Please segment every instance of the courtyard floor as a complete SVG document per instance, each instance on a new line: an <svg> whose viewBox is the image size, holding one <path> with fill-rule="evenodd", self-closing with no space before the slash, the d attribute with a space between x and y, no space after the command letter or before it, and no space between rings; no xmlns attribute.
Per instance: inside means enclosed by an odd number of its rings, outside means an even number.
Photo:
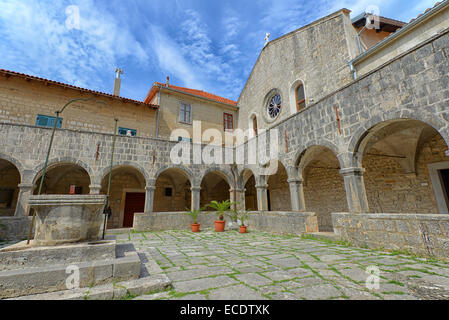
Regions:
<svg viewBox="0 0 449 320"><path fill-rule="evenodd" d="M326 241L308 239L292 236L282 236L256 232L241 235L234 230L223 233L206 231L196 234L186 231L167 231L140 233L131 232L117 234L118 243L132 242L138 251L143 263L143 273L154 269L154 260L172 281L173 290L133 298L137 300L177 299L198 300L260 300L264 299L283 300L323 299L386 299L449 299L449 263L433 260L428 260L396 253L390 253L351 247ZM371 275L365 270L372 265L380 270L380 280L379 289L368 290L366 286L367 278Z"/></svg>

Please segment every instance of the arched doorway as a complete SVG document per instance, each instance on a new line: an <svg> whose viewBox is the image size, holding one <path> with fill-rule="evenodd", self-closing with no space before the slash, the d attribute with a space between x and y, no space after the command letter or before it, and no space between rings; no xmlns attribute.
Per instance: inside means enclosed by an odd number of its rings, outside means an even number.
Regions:
<svg viewBox="0 0 449 320"><path fill-rule="evenodd" d="M256 211L258 210L257 203L257 197L256 182L255 177L252 171L248 169L246 169L242 172L241 177L245 192L245 207L247 211Z"/></svg>
<svg viewBox="0 0 449 320"><path fill-rule="evenodd" d="M290 192L288 181L288 177L286 169L282 163L278 160L278 165L276 173L268 177L268 211L292 211Z"/></svg>
<svg viewBox="0 0 449 320"><path fill-rule="evenodd" d="M320 232L332 232L333 228L331 212L347 212L348 208L343 177L340 173L340 165L338 160L334 153L328 148L323 146L312 146L303 153L298 161L299 168L303 181L303 186L306 210L317 214L319 228Z"/></svg>
<svg viewBox="0 0 449 320"><path fill-rule="evenodd" d="M133 227L134 213L143 213L145 210L145 194L146 181L145 177L137 168L130 166L120 166L114 168L112 171L111 188L110 203L112 212L112 216L108 221L108 229L121 228L129 228ZM109 171L102 179L101 189L100 194L107 194L109 178Z"/></svg>
<svg viewBox="0 0 449 320"><path fill-rule="evenodd" d="M171 168L162 172L157 178L154 199L154 212L181 212L191 208L191 183L188 175L184 170L177 168Z"/></svg>
<svg viewBox="0 0 449 320"><path fill-rule="evenodd" d="M228 177L221 171L213 171L206 174L203 178L201 183L200 202L200 207L204 207L212 201L219 201L217 202L225 201L230 199L230 190L231 188ZM207 208L208 211L213 211L213 209Z"/></svg>
<svg viewBox="0 0 449 320"><path fill-rule="evenodd" d="M21 181L20 173L16 166L10 162L6 160L0 159L0 216L14 216L17 205L19 190L18 186Z"/></svg>
<svg viewBox="0 0 449 320"><path fill-rule="evenodd" d="M366 132L358 143L357 150L358 157L356 161L366 170L364 176L366 190L370 212L379 213L448 213L449 203L449 158L445 153L448 148L442 136L432 127L420 121L408 119L399 119L380 123Z"/></svg>

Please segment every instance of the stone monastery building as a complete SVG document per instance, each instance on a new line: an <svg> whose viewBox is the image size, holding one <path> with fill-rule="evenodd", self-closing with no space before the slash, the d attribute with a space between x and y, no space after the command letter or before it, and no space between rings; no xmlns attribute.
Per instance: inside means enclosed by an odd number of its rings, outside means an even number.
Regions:
<svg viewBox="0 0 449 320"><path fill-rule="evenodd" d="M236 199L240 208L258 212L259 219L253 223L256 230L285 232L303 218L307 225L302 231L334 232L352 241L378 247L393 244L425 250L444 251L449 243L449 1L443 1L408 23L378 16L378 29L366 28L366 14L351 19L349 10L343 9L272 41L263 48L237 102L202 91L159 82L154 83L144 101L137 101L110 94L94 91L11 71L0 69L0 221L0 238L23 238L29 225L28 195L37 194L56 111L73 98L93 99L75 102L66 109L58 124L43 191L48 194L106 194L114 132L115 119L119 119L112 177L111 203L113 212L107 228L134 228L140 231L183 226L179 217L186 208L199 208L213 200ZM278 132L278 170L270 175L260 174L263 164L174 164L170 159L170 152L180 141L190 143L195 121L201 121L201 131L214 128L223 133L238 129L248 130L249 137L238 149L248 153L248 140L254 139L264 130ZM203 136L203 149L210 139Z"/></svg>

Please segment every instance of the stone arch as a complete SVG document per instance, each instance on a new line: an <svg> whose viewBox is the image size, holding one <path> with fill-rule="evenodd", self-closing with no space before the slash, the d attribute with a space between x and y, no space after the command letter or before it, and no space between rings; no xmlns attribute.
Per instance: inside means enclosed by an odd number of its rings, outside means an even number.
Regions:
<svg viewBox="0 0 449 320"><path fill-rule="evenodd" d="M446 213L449 207L446 188L448 178L445 173L449 170L448 144L444 136L445 128L435 116L432 121L422 121L423 115L419 113L415 116L409 117L391 117L383 122L378 119L369 121L356 134L350 142L349 156L353 167L364 168L363 177L367 200L371 212L378 213Z"/></svg>
<svg viewBox="0 0 449 320"><path fill-rule="evenodd" d="M301 178L302 171L297 169L303 168L303 164L305 153L309 150L314 147L323 147L328 149L335 155L339 162L341 168L344 168L345 162L338 148L335 144L330 141L326 139L321 139L318 141L311 141L305 145L295 153L293 160L293 165L291 171L292 176L288 177L290 178ZM299 175L295 177L292 175Z"/></svg>
<svg viewBox="0 0 449 320"><path fill-rule="evenodd" d="M113 166L112 171L113 171L122 167L130 167L137 170L144 178L147 185L151 179L149 174L148 173L143 167L138 164L134 162L121 162L114 165ZM95 180L95 184L101 184L102 180L108 175L110 171L110 167L105 167L100 173L96 175Z"/></svg>
<svg viewBox="0 0 449 320"><path fill-rule="evenodd" d="M353 135L348 145L347 152L354 156L350 165L356 167L359 165L360 159L356 159L359 152L360 145L365 138L369 135L370 131L377 127L377 130L383 128L378 126L387 125L395 121L406 120L414 120L419 121L435 129L443 138L449 147L449 135L446 129L447 127L447 123L439 117L424 111L414 111L404 110L401 112L394 112L376 116L365 121Z"/></svg>
<svg viewBox="0 0 449 320"><path fill-rule="evenodd" d="M201 174L199 179L198 180L199 183L201 184L207 174L214 172L221 176L223 178L224 178L227 183L232 187L233 185L234 178L231 172L228 170L218 167L210 167Z"/></svg>
<svg viewBox="0 0 449 320"><path fill-rule="evenodd" d="M276 171L270 172L272 173L264 177L266 182L267 188L267 193L268 211L292 211L291 196L288 181L289 180L288 167L284 164L285 163L278 158Z"/></svg>
<svg viewBox="0 0 449 320"><path fill-rule="evenodd" d="M21 179L22 181L24 177L24 170L25 170L21 162L17 159L9 155L2 153L0 153L0 159L5 160L9 162L15 166L19 173Z"/></svg>
<svg viewBox="0 0 449 320"><path fill-rule="evenodd" d="M84 162L78 159L71 157L60 157L56 158L53 158L49 160L47 166L47 170L59 165L69 164L76 165L82 168L87 172L92 183L94 180L95 175L93 169L88 165ZM37 166L33 171L35 175L33 179L33 184L35 184L37 180L41 177L45 164L46 163L42 163Z"/></svg>
<svg viewBox="0 0 449 320"><path fill-rule="evenodd" d="M194 182L198 182L194 179L195 176L192 171L188 168L182 165L168 165L160 168L157 171L154 175L152 179L153 183L155 184L160 175L164 172L170 169L176 169L180 170L181 173L184 174L191 184L192 186L197 184L194 184Z"/></svg>
<svg viewBox="0 0 449 320"><path fill-rule="evenodd" d="M23 181L23 175L20 171L18 167L20 163L12 157L2 155L0 158L0 186L2 193L0 201L0 216L15 216L17 209L21 207L19 202L20 186Z"/></svg>
<svg viewBox="0 0 449 320"><path fill-rule="evenodd" d="M323 144L317 145L312 144L296 156L295 165L291 168L292 174L291 180L295 174L303 187L298 191L300 200L302 199L305 210L316 213L318 220L319 231L333 231L332 218L331 213L336 212L346 212L348 205L346 197L346 191L343 177L340 172L342 166L342 162L335 152L337 148L332 148L332 145L324 146Z"/></svg>

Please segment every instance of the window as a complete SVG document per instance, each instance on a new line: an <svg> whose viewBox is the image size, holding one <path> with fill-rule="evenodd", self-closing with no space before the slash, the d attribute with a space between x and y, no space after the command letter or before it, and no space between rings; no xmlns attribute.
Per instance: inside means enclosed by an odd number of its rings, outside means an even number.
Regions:
<svg viewBox="0 0 449 320"><path fill-rule="evenodd" d="M306 107L305 93L303 84L300 84L296 90L296 102L297 110L298 112Z"/></svg>
<svg viewBox="0 0 449 320"><path fill-rule="evenodd" d="M191 123L191 105L183 103L181 103L180 109L180 113L179 122L189 124Z"/></svg>
<svg viewBox="0 0 449 320"><path fill-rule="evenodd" d="M281 94L276 94L270 98L267 105L266 110L270 120L272 120L276 119L279 115L281 111L282 103L282 99L280 95Z"/></svg>
<svg viewBox="0 0 449 320"><path fill-rule="evenodd" d="M255 136L259 135L258 134L257 119L257 118L255 115L252 120L253 122L253 128Z"/></svg>
<svg viewBox="0 0 449 320"><path fill-rule="evenodd" d="M173 193L173 189L171 188L165 188L165 196L168 197L172 197Z"/></svg>
<svg viewBox="0 0 449 320"><path fill-rule="evenodd" d="M232 131L233 129L233 116L232 114L224 113L223 115L224 127L224 131Z"/></svg>
<svg viewBox="0 0 449 320"><path fill-rule="evenodd" d="M135 137L137 134L137 130L133 129L124 128L120 127L118 130L118 134L120 135L127 136L131 136Z"/></svg>
<svg viewBox="0 0 449 320"><path fill-rule="evenodd" d="M178 138L178 142L192 142L192 139L190 138L184 138L180 136Z"/></svg>
<svg viewBox="0 0 449 320"><path fill-rule="evenodd" d="M49 116L37 114L36 126L47 127L54 127L55 121L56 121L56 117ZM59 118L56 128L60 128L62 127L62 118Z"/></svg>

